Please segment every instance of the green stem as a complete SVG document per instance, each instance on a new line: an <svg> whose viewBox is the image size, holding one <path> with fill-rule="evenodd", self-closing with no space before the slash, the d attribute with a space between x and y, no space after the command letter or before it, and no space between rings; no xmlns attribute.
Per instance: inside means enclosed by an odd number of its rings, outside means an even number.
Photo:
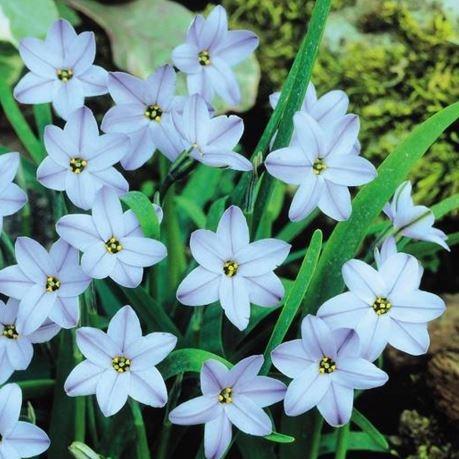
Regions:
<svg viewBox="0 0 459 459"><path fill-rule="evenodd" d="M96 417L94 406L94 402L90 397L87 401L87 421L89 433L91 437L92 443L97 449L99 445L99 437L97 428Z"/></svg>
<svg viewBox="0 0 459 459"><path fill-rule="evenodd" d="M317 459L319 456L320 445L323 423L323 419L319 412L316 409L314 420L313 430L310 444L309 453L308 459Z"/></svg>
<svg viewBox="0 0 459 459"><path fill-rule="evenodd" d="M9 236L3 231L1 234L1 241L5 248L7 253L6 256L6 260L10 262L14 263L15 257L15 250L14 245Z"/></svg>
<svg viewBox="0 0 459 459"><path fill-rule="evenodd" d="M43 140L44 129L48 125L52 124L52 115L51 111L50 104L37 104L33 106L34 115L37 128L41 140Z"/></svg>
<svg viewBox="0 0 459 459"><path fill-rule="evenodd" d="M337 436L337 442L336 446L335 459L346 459L347 452L348 446L348 442L350 431L350 425L349 423L339 428Z"/></svg>
<svg viewBox="0 0 459 459"><path fill-rule="evenodd" d="M10 122L14 130L36 164L39 164L45 156L44 148L43 146L34 134L19 108L13 97L10 86L4 81L0 79L0 104L2 105L5 115Z"/></svg>
<svg viewBox="0 0 459 459"><path fill-rule="evenodd" d="M149 449L148 444L147 436L143 419L142 413L138 403L134 400L130 400L129 404L130 406L136 432L137 439L136 440L136 450L138 459L147 459L151 457Z"/></svg>

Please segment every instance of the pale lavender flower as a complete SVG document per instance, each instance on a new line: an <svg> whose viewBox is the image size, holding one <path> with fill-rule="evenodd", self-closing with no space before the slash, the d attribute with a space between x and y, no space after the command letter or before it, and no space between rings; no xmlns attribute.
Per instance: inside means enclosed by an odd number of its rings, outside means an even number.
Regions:
<svg viewBox="0 0 459 459"><path fill-rule="evenodd" d="M238 104L241 98L239 86L231 67L243 61L258 47L258 38L254 33L244 30L229 31L226 10L218 4L205 19L201 14L195 17L187 32L186 42L173 50L172 57L175 66L187 75L188 91L190 95L197 93L203 96L208 102L212 102L215 93L232 105Z"/></svg>
<svg viewBox="0 0 459 459"><path fill-rule="evenodd" d="M93 64L95 56L95 37L93 32L85 32L77 34L71 25L66 20L60 19L51 26L44 41L34 38L26 38L21 41L19 51L23 61L30 71L19 81L14 90L14 96L19 102L29 104L38 104L51 102L58 115L65 119L75 110L83 106L85 97L101 95L107 93L107 72L102 68Z"/></svg>
<svg viewBox="0 0 459 459"><path fill-rule="evenodd" d="M288 386L284 401L285 412L289 416L297 416L317 406L318 410L329 424L336 427L348 423L352 413L354 389L368 389L384 385L388 379L387 374L368 361L361 357L358 337L352 330L344 329L332 331L322 319L308 314L303 320L301 327L301 338L283 343L274 349L271 355L273 363L279 370L293 380Z"/></svg>
<svg viewBox="0 0 459 459"><path fill-rule="evenodd" d="M159 241L145 237L134 213L130 210L123 213L120 201L114 190L105 187L97 194L92 210L92 216L83 214L67 215L59 219L56 225L57 233L72 246L83 252L81 263L83 271L92 278L101 279L109 277L122 286L133 288L138 286L142 280L144 267L152 266L162 260L167 254L166 247Z"/></svg>
<svg viewBox="0 0 459 459"><path fill-rule="evenodd" d="M106 114L102 122L102 131L128 134L131 142L130 152L120 161L123 167L128 170L133 170L140 167L151 158L156 148L160 150L169 160L174 161L180 152L184 150L181 138L172 125L171 110L178 105L178 99L175 95L176 75L172 66L164 65L148 78L144 80L122 72L113 72L109 74L108 83L109 92L116 103Z"/></svg>
<svg viewBox="0 0 459 459"><path fill-rule="evenodd" d="M130 186L121 173L113 167L129 150L129 138L121 134L106 134L100 135L96 120L91 110L86 107L82 107L71 114L63 129L53 125L46 126L44 137L44 142L48 155L40 165L37 171L37 179L43 185L54 190L65 191L73 204L85 210L90 209L93 205L97 192L104 186L114 189L118 195L126 194Z"/></svg>
<svg viewBox="0 0 459 459"><path fill-rule="evenodd" d="M15 253L18 264L0 270L0 292L10 297L20 300L18 316L18 325L21 329L23 334L30 334L43 324L48 317L55 323L64 328L73 328L79 321L79 301L78 296L85 291L91 280L80 268L78 260L78 252L61 239L54 243L49 252L44 247L34 240L27 237L18 237L15 244Z"/></svg>
<svg viewBox="0 0 459 459"><path fill-rule="evenodd" d="M300 110L306 113L313 118L328 135L332 135L334 130L338 128L341 118L345 116L349 105L349 99L345 92L341 90L333 90L326 93L319 98L317 96L316 89L311 81L308 86L307 91ZM275 109L280 97L281 92L276 92L270 95L269 100L272 108ZM357 139L350 152L354 154L359 154L361 149L359 141ZM295 138L291 140L295 142Z"/></svg>
<svg viewBox="0 0 459 459"><path fill-rule="evenodd" d="M247 357L230 369L216 360L209 360L205 362L201 370L200 379L201 390L203 395L183 403L170 412L169 419L173 424L186 425L205 424L204 440L205 454L206 459L220 459L231 442L233 425L247 434L258 436L264 436L270 434L273 429L270 417L262 409L283 399L286 388L282 382L272 378L258 375L263 363L263 355Z"/></svg>
<svg viewBox="0 0 459 459"><path fill-rule="evenodd" d="M200 95L196 94L185 100L182 114L176 111L173 112L173 120L175 127L182 137L184 142L184 149L190 150L190 156L204 164L215 167L228 167L235 170L244 171L249 171L253 169L252 163L243 156L233 151L237 145L244 131L243 119L235 115L227 116L223 115L215 117L211 116L207 103Z"/></svg>
<svg viewBox="0 0 459 459"><path fill-rule="evenodd" d="M154 332L143 337L139 319L130 306L124 306L112 317L106 334L98 328L84 327L77 330L77 345L86 359L75 367L69 375L64 385L64 389L69 396L82 396L96 394L96 398L102 413L106 416L110 416L118 412L125 404L129 396L135 400L144 404L155 407L163 407L167 401L167 391L163 378L155 366L165 358L175 347L177 340L175 336L169 333Z"/></svg>
<svg viewBox="0 0 459 459"><path fill-rule="evenodd" d="M27 197L22 189L12 182L18 170L20 162L19 152L13 152L0 155L0 234L3 227L3 217L11 215L17 212L24 206L27 201Z"/></svg>
<svg viewBox="0 0 459 459"><path fill-rule="evenodd" d="M372 361L378 357L388 343L400 350L413 355L420 355L426 352L429 345L428 322L440 316L445 310L444 301L437 295L420 290L420 270L418 260L413 256L402 253L397 253L388 257L377 270L360 260L351 260L344 264L342 271L344 281L350 291L336 296L327 301L319 308L318 315L332 328L354 328L361 339L362 355Z"/></svg>
<svg viewBox="0 0 459 459"><path fill-rule="evenodd" d="M183 304L190 306L206 305L219 300L227 318L240 330L244 330L248 325L250 316L250 302L265 307L278 305L284 295L284 288L280 280L272 271L286 259L291 247L289 243L275 239L264 239L250 243L247 222L240 208L231 205L225 212L220 220L216 233L209 230L197 230L192 233L190 241L191 253L200 266L194 269L180 284L177 291L177 299Z"/></svg>
<svg viewBox="0 0 459 459"><path fill-rule="evenodd" d="M348 219L352 210L349 186L358 186L369 182L375 178L376 170L370 162L352 152L359 130L359 121L356 115L345 115L339 120L330 134L323 130L313 118L304 112L297 112L294 117L294 136L296 140L291 146L274 151L267 156L265 163L268 172L275 177L289 184L299 185L289 209L289 218L293 221L298 221L304 219L317 207L328 216L339 221Z"/></svg>
<svg viewBox="0 0 459 459"><path fill-rule="evenodd" d="M19 420L22 402L22 393L20 387L16 384L7 384L0 389L0 457L6 459L18 459L38 456L49 448L50 440L47 434L40 428L33 424Z"/></svg>
<svg viewBox="0 0 459 459"><path fill-rule="evenodd" d="M433 213L428 207L414 204L411 196L412 186L409 181L404 181L397 189L391 203L386 204L383 210L392 222L397 235L401 235L418 240L429 241L438 244L447 250L450 250L446 242L447 236L443 231L433 227L435 221L435 217Z"/></svg>
<svg viewBox="0 0 459 459"><path fill-rule="evenodd" d="M19 301L11 298L6 302L6 306L0 299L0 384L3 384L12 374L15 370L25 370L29 365L33 356L33 344L46 342L52 339L59 331L60 327L48 319L37 329L29 334L24 334L21 327L21 323L17 321L17 317L19 306Z"/></svg>

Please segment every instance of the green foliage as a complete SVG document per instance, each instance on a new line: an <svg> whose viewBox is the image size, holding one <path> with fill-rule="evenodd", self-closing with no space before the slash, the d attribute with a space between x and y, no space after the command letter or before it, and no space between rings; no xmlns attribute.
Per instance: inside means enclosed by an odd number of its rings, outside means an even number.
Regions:
<svg viewBox="0 0 459 459"><path fill-rule="evenodd" d="M349 93L351 101L350 109L361 116L362 126L360 138L362 142L364 155L378 163L393 150L413 127L435 112L457 100L459 96L459 39L458 6L456 2L424 0L414 2L407 0L343 0L332 2L336 11L331 14L317 66L314 70L313 79L320 94L332 89L341 88ZM264 86L260 89L264 100L273 90L279 90L294 57L313 4L313 0L268 0L260 3L254 0L225 0L224 4L233 13L233 23L239 25L257 24L262 43L258 52ZM451 132L443 135L411 172L410 176L416 183L416 197L428 204L459 190L459 140L457 133Z"/></svg>

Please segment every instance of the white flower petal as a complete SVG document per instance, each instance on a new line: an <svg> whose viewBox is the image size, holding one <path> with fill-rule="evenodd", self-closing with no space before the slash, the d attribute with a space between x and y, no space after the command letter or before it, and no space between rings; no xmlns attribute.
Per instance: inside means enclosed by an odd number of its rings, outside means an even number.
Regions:
<svg viewBox="0 0 459 459"><path fill-rule="evenodd" d="M112 369L107 369L100 377L96 389L96 399L103 414L107 417L116 414L125 404L128 398L130 383L130 379L131 375L129 371L122 373L118 373Z"/></svg>
<svg viewBox="0 0 459 459"><path fill-rule="evenodd" d="M78 364L71 372L67 378L64 385L64 389L67 395L72 397L75 396L84 396L94 394L96 393L97 384L101 376L106 370L105 368L96 365L88 360L85 360Z"/></svg>
<svg viewBox="0 0 459 459"><path fill-rule="evenodd" d="M154 367L152 367L147 370L141 371L131 371L131 377L129 389L129 395L134 399L141 403L157 408L161 408L167 403L168 395L166 386L162 377L158 370Z"/></svg>
<svg viewBox="0 0 459 459"><path fill-rule="evenodd" d="M219 289L221 274L217 274L199 266L189 273L179 286L177 290L177 298L180 303L190 306L196 306L209 304L218 300L219 296Z"/></svg>

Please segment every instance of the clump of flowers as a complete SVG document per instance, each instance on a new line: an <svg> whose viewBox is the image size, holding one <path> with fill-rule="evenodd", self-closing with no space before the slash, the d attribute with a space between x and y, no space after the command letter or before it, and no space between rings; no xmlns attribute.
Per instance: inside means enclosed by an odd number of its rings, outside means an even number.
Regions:
<svg viewBox="0 0 459 459"><path fill-rule="evenodd" d="M197 15L187 31L186 42L173 50L171 60L177 69L186 74L188 94L179 96L176 90L177 70L170 64L163 65L144 80L123 72L108 72L94 65L95 47L93 33L78 33L63 19L53 24L44 42L27 37L19 49L29 72L17 83L14 93L19 102L36 104L51 101L58 119L43 130L44 150L35 175L53 203L57 240L50 246L24 235L13 242L5 235L11 261L0 270L0 293L9 298L0 302L0 382L31 365L35 344L47 343L63 329L77 329L60 336L75 337L75 343L60 347L60 354L69 358L64 368L59 365L54 385L71 397L95 396L96 406L87 398L81 416L88 419L92 439L98 446L98 429L109 431L99 415L127 417L127 407L134 422L139 457L149 457L145 428L150 418L143 415L139 404L165 411L158 449L161 459L168 453L171 425L204 425L203 450L207 459L223 457L233 441L233 426L248 435L286 443L293 438L275 431L281 416L299 416L315 408L332 427L346 426L353 415L355 392L384 386L390 376L375 362L388 344L415 356L427 352L429 341L427 324L445 312L443 299L421 288L423 265L405 246L416 239L448 249L446 234L434 227L434 212L412 202L410 182L382 185L375 168L365 157L359 142L360 118L348 111L349 97L338 89L318 97L314 86L302 80L292 89L270 97L276 116L290 104L297 112L268 128L250 160L239 146L245 126L241 116L217 114L212 105L216 94L236 105L241 94L231 67L250 55L259 44L256 35L246 30L228 30L226 11L217 5L206 18ZM364 198L353 201L348 187L377 186L373 201L395 194L382 210L389 217L366 256L355 251L338 264L312 241L293 280L287 279L283 268L295 258L286 230L271 238L277 202L270 186L276 180L298 187L289 208L289 229L312 219L316 207L342 227L371 235ZM19 386L10 383L0 389L0 457L27 457L41 453L49 447L49 438L37 427L18 421L21 399ZM18 153L0 155L0 222L26 205L27 194L12 182L21 163ZM130 185L117 164L126 170L149 169L161 152L161 179L151 199L139 191L129 191ZM84 104L85 97L108 93L116 104L104 115L100 131L94 115ZM316 282L327 294L306 296L308 302L304 318L300 308L317 264L325 263L325 275ZM195 170L211 173L222 168L218 190L208 190L208 183L197 183ZM333 289L333 272L341 269L348 292ZM196 385L183 377L186 372L199 373L202 395L195 397ZM239 178L233 192L222 196L226 176ZM188 196L181 196L181 180L190 176ZM203 195L210 191L215 198L207 210ZM293 136L285 136L285 120L293 125ZM338 252L343 250L332 237L326 243ZM275 416L264 409L281 401ZM72 446L92 454L87 444ZM320 422L314 441L320 441Z"/></svg>

